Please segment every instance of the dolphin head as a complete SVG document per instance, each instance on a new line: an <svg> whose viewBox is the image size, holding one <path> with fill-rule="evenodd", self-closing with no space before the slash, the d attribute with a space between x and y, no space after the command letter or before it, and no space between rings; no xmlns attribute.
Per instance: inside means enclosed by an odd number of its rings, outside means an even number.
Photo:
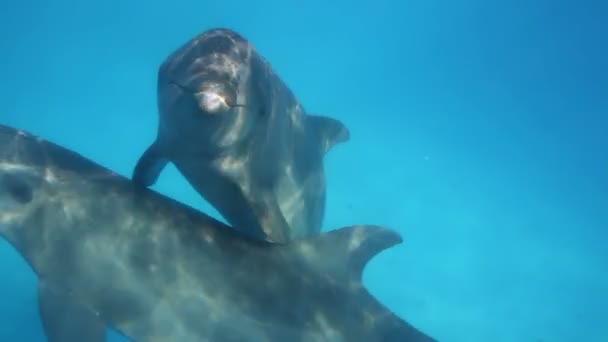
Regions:
<svg viewBox="0 0 608 342"><path fill-rule="evenodd" d="M77 192L71 193L69 189L84 185L78 181L74 183L72 175L76 171L93 178L105 177L109 171L102 169L96 164L82 157L77 153L64 149L53 143L42 139L30 133L6 126L0 125L0 233L19 249L30 244L32 240L45 234L42 228L52 226L54 231L58 231L74 211L82 199ZM52 225L45 222L53 212L57 214Z"/></svg>
<svg viewBox="0 0 608 342"><path fill-rule="evenodd" d="M232 146L236 143L245 141L250 135L258 122L263 119L267 110L264 77L265 73L259 69L264 67L250 43L233 31L222 29L208 31L188 42L165 61L159 70L158 93L158 101L161 124L160 133L171 139L185 139L189 142L196 141L198 147L215 149Z"/></svg>
<svg viewBox="0 0 608 342"><path fill-rule="evenodd" d="M36 138L24 132L8 127L0 125L0 232L10 241L14 243L14 237L19 231L30 214L34 212L40 200L40 192L46 182L45 175L45 166L44 155Z"/></svg>

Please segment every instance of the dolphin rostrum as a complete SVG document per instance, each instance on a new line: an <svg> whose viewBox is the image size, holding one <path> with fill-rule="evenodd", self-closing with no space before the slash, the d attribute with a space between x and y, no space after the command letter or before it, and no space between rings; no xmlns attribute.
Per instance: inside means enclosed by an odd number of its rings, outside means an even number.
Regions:
<svg viewBox="0 0 608 342"><path fill-rule="evenodd" d="M230 29L211 29L193 38L170 55L159 67L157 89L159 117L157 137L139 159L133 173L133 180L147 186L153 185L168 162L172 162L198 193L217 209L231 226L257 238L277 242L316 235L321 231L325 207L326 190L323 157L334 145L348 140L350 133L340 121L323 116L308 114L292 92L273 70L271 66L244 37Z"/></svg>
<svg viewBox="0 0 608 342"><path fill-rule="evenodd" d="M67 149L12 127L0 126L0 233L23 257L38 277L41 291L62 299L67 307L103 327L111 327L136 342L266 341L327 342L386 341L425 342L434 340L388 310L364 288L361 277L366 263L377 253L403 241L395 231L375 226L352 226L287 243L272 243L251 238L194 209L137 184Z"/></svg>

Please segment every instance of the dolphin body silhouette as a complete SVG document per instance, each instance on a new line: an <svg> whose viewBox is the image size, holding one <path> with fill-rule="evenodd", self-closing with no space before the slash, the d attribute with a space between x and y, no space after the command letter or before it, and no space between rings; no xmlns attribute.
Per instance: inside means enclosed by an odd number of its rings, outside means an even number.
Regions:
<svg viewBox="0 0 608 342"><path fill-rule="evenodd" d="M159 119L156 139L138 159L132 177L136 182L149 186L154 184L167 163L172 162L193 188L221 214L231 226L259 239L280 242L316 235L321 231L326 199L326 181L323 163L326 153L334 146L349 139L351 134L340 121L325 116L308 114L294 94L247 39L232 30L219 28L209 30L189 40L166 58L159 68L157 90Z"/></svg>
<svg viewBox="0 0 608 342"><path fill-rule="evenodd" d="M81 318L101 329L109 326L136 342L267 341L337 342L376 341L425 342L434 340L395 315L374 298L362 284L361 275L366 263L377 253L402 241L400 235L391 230L375 226L352 226L321 234L315 237L282 244L253 239L194 209L137 184L69 150L20 130L0 125L0 234L17 249L38 276L41 294L50 294L54 305L40 308L57 324L65 317L58 306L60 297L75 320L69 323L75 326Z"/></svg>

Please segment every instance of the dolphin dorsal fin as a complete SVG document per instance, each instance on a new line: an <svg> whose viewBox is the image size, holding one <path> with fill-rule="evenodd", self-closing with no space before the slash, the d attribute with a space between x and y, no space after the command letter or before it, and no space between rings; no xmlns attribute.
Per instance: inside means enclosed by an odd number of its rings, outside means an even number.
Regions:
<svg viewBox="0 0 608 342"><path fill-rule="evenodd" d="M367 263L378 253L403 241L401 235L395 231L387 228L371 225L361 225L342 228L324 233L316 237L294 241L289 244L306 260L317 268L324 269L328 275L361 281L363 271Z"/></svg>
<svg viewBox="0 0 608 342"><path fill-rule="evenodd" d="M326 153L337 144L348 141L350 138L350 132L341 121L321 115L309 114L307 116L308 127L316 132L320 138L323 152Z"/></svg>

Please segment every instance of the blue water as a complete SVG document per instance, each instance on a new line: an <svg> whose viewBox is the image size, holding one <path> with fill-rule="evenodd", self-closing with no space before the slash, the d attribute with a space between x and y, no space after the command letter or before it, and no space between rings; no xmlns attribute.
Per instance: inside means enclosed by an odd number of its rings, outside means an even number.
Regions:
<svg viewBox="0 0 608 342"><path fill-rule="evenodd" d="M137 157L155 137L157 120L155 90L157 66L175 48L206 29L218 26L233 28L252 41L310 111L338 118L351 129L352 140L332 150L327 157L328 201L324 230L360 223L381 224L401 231L406 242L375 257L364 273L370 291L403 318L442 341L528 341L535 342L608 341L608 133L608 3L512 0L508 2L419 0L331 1L134 1L27 0L2 4L0 14L0 123L25 129L76 151L124 175L130 175ZM15 250L2 241L0 251L0 341L44 341L37 309L36 278ZM218 217L217 213L199 198L172 166L154 188ZM125 341L112 334L110 341Z"/></svg>

